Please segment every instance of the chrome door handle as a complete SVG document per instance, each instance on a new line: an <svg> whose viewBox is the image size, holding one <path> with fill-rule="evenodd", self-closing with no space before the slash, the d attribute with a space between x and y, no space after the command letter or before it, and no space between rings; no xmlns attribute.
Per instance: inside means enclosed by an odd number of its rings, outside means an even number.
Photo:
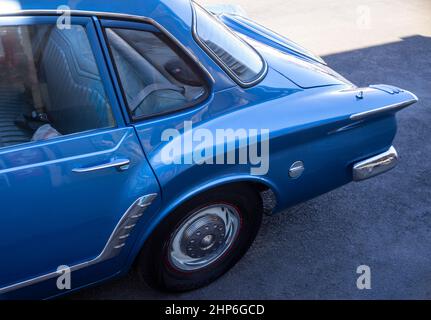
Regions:
<svg viewBox="0 0 431 320"><path fill-rule="evenodd" d="M73 169L72 171L76 173L83 173L96 171L111 168L118 168L118 170L123 171L127 170L128 169L130 164L130 160L128 159L116 159L107 163L95 166L90 167L78 168Z"/></svg>

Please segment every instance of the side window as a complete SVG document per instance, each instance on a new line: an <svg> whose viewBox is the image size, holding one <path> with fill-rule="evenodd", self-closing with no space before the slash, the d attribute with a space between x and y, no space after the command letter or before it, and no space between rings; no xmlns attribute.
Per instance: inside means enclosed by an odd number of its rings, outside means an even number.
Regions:
<svg viewBox="0 0 431 320"><path fill-rule="evenodd" d="M0 147L47 139L88 130L116 126L112 113L88 38L84 27L75 25L68 29L60 30L53 25L0 26Z"/></svg>
<svg viewBox="0 0 431 320"><path fill-rule="evenodd" d="M183 109L199 102L207 96L208 90L202 75L194 63L175 48L164 35L158 32L119 28L105 28L107 38L121 83L130 114L134 120L154 115L162 114Z"/></svg>

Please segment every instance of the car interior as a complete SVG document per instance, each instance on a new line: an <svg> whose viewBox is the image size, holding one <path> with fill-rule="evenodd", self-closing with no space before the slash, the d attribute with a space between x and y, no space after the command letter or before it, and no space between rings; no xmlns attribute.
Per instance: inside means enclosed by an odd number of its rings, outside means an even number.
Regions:
<svg viewBox="0 0 431 320"><path fill-rule="evenodd" d="M69 29L61 30L52 25L33 25L35 26L0 27L0 71L2 75L0 79L0 147L2 147L84 131L97 128L110 127L116 125L111 110L85 30L82 26L73 26Z"/></svg>
<svg viewBox="0 0 431 320"><path fill-rule="evenodd" d="M129 110L133 118L161 114L181 109L205 96L207 89L204 81L197 71L192 68L193 64L189 63L185 57L181 57L174 49L169 46L169 41L161 34L140 30L115 28L107 28L106 34L123 88L124 94L128 103Z"/></svg>
<svg viewBox="0 0 431 320"><path fill-rule="evenodd" d="M64 29L60 29L53 25L34 25L28 26L0 27L0 129L0 148L32 141L42 140L98 128L115 127L115 122L91 46L84 27L77 25ZM106 33L117 68L129 109L133 118L160 114L181 109L204 97L208 90L205 82L196 70L178 53L171 47L161 34L137 30L121 29L107 29Z"/></svg>

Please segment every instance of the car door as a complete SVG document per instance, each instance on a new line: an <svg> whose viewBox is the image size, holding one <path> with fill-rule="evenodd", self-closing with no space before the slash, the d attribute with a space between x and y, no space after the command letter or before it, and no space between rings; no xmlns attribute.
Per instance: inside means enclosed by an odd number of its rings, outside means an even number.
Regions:
<svg viewBox="0 0 431 320"><path fill-rule="evenodd" d="M72 272L119 256L132 242L131 235L143 212L154 201L149 211L157 207L159 189L158 184L146 160L134 129L125 125L91 18L73 17L69 26L56 26L56 17L0 17L0 38L4 53L0 60L0 295L53 278L59 266L69 266Z"/></svg>

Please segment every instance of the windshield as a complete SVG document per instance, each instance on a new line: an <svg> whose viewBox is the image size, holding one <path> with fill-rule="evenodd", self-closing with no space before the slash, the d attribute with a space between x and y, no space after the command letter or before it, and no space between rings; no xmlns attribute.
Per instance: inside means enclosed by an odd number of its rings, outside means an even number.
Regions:
<svg viewBox="0 0 431 320"><path fill-rule="evenodd" d="M222 23L210 13L192 1L194 6L195 16L195 35L198 41L203 47L207 51L211 54L220 65L242 85L249 85L260 79L265 71L265 63L259 54L250 46L230 30Z"/></svg>

